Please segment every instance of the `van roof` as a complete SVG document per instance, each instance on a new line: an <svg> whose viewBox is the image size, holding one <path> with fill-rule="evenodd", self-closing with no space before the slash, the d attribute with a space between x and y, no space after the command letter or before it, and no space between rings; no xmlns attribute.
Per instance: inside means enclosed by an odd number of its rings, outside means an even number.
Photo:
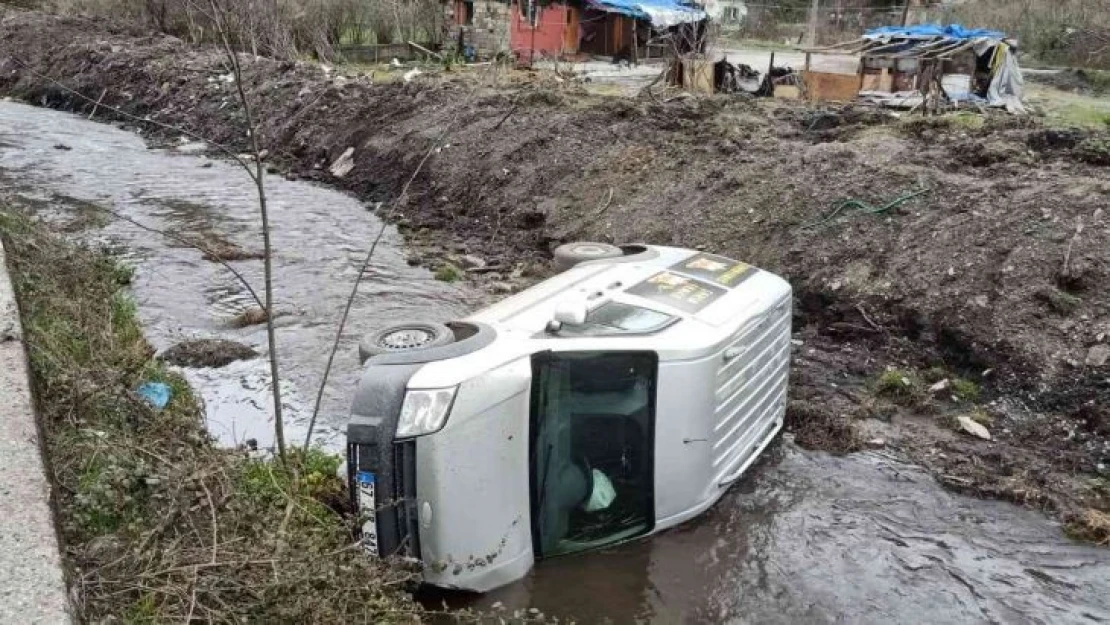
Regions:
<svg viewBox="0 0 1110 625"><path fill-rule="evenodd" d="M677 248L651 247L645 253L620 259L600 260L581 264L564 273L479 312L471 318L504 329L532 334L544 331L559 304L566 301L581 301L591 311L609 300L663 313L681 319L691 319L716 326L736 313L736 295L743 295L745 283L763 272L748 264L713 254ZM733 314L721 315L722 309Z"/></svg>
<svg viewBox="0 0 1110 625"><path fill-rule="evenodd" d="M409 388L444 388L521 358L545 350L561 351L652 350L664 361L704 357L729 337L741 335L753 323L758 323L768 312L788 306L791 289L785 279L727 258L686 249L651 246L645 253L616 259L592 261L577 266L472 315L466 320L490 325L497 331L497 340L478 351L455 358L427 363L409 380ZM584 301L593 309L607 302L618 302L663 313L677 320L655 332L586 336L576 333L552 334L545 331L560 303L569 299Z"/></svg>

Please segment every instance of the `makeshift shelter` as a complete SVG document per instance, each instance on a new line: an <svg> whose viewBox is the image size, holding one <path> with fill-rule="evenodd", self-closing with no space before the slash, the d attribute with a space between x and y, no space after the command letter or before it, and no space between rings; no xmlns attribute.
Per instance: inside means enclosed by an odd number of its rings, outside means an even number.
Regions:
<svg viewBox="0 0 1110 625"><path fill-rule="evenodd" d="M859 39L827 47L806 49L806 62L803 80L808 98L815 100L849 100L857 97L885 105L935 111L943 105L999 106L1013 113L1025 113L1022 101L1022 78L1015 51L1016 44L999 31L965 28L959 25L917 25L905 27L884 27L868 31Z"/></svg>
<svg viewBox="0 0 1110 625"><path fill-rule="evenodd" d="M579 54L585 54L619 58L632 62L653 56L661 56L661 43L669 33L679 29L700 27L708 17L705 11L688 0L570 0L566 2L541 3L536 0L512 0L510 43L513 53L520 57L564 57Z"/></svg>

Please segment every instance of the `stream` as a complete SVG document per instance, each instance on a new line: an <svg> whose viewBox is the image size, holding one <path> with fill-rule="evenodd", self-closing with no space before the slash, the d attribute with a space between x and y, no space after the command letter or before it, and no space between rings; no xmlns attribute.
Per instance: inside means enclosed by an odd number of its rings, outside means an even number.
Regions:
<svg viewBox="0 0 1110 625"><path fill-rule="evenodd" d="M799 450L786 436L708 513L671 531L596 553L555 559L541 564L525 580L482 596L428 590L421 598L430 607L529 608L581 623L889 623L893 622L1110 623L1110 549L1073 543L1044 515L1007 503L974 499L946 491L920 469L878 450L839 457ZM153 150L137 134L72 115L0 101L0 183L40 203L42 216L63 224L98 211L79 208L91 204L107 207L143 224L182 235L218 236L248 251L261 247L254 185L236 165L201 155L195 145ZM278 357L282 373L290 441L302 440L337 324L362 258L381 225L364 204L345 194L314 185L267 176L275 255ZM132 289L148 339L159 352L190 338L224 338L266 351L265 326L233 327L232 318L250 306L249 297L230 273L195 250L113 218L85 229L81 237L116 248L136 270ZM316 441L329 449L340 449L350 400L358 374L357 340L362 334L403 319L449 320L482 304L479 297L461 287L436 281L428 271L407 266L401 236L389 227L356 299L324 398ZM214 369L182 369L206 407L209 428L222 444L237 444L252 438L265 448L272 442L268 365L262 356ZM261 285L262 261L244 260L231 263L255 285Z"/></svg>
<svg viewBox="0 0 1110 625"><path fill-rule="evenodd" d="M262 247L256 187L239 165L198 154L202 146L190 142L171 150L152 150L134 133L72 115L4 101L0 105L0 163L5 182L55 208L97 204L157 230L208 240L213 234L247 251L258 252ZM382 225L367 206L347 194L267 174L266 182L274 255L275 322L288 441L302 443L338 322L365 254ZM147 338L160 352L182 341L203 338L227 339L248 345L263 355L268 351L264 324L233 328L236 315L255 304L237 279L218 263L204 260L200 251L91 210L110 224L85 235L113 246L136 268L133 290ZM328 448L341 449L351 398L359 374L357 340L365 333L422 315L441 321L461 316L474 306L463 288L435 280L429 271L407 266L400 234L388 227L362 282L326 388L314 439ZM261 357L218 368L186 368L183 373L205 402L209 428L221 443L231 445L254 439L260 448L273 446L269 364ZM263 297L262 260L230 261Z"/></svg>

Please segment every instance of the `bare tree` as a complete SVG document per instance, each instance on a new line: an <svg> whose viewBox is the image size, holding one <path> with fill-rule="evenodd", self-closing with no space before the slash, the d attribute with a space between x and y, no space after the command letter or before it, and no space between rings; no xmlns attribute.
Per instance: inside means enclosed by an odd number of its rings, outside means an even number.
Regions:
<svg viewBox="0 0 1110 625"><path fill-rule="evenodd" d="M209 18L218 35L233 78L240 106L244 115L253 163L245 168L256 188L263 239L264 303L265 321L269 358L274 416L274 435L279 457L283 465L289 467L286 449L281 383L274 318L273 273L273 255L262 151L251 104L243 86L243 74L238 53L232 43L229 22L230 13L224 0L208 0Z"/></svg>

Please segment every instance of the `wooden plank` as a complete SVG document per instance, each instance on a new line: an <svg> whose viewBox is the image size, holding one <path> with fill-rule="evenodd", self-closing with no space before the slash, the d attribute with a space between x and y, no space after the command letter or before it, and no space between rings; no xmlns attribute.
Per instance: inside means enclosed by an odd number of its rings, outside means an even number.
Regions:
<svg viewBox="0 0 1110 625"><path fill-rule="evenodd" d="M794 85L775 85L773 89L773 97L777 99L800 99L800 89Z"/></svg>
<svg viewBox="0 0 1110 625"><path fill-rule="evenodd" d="M809 71L805 71L803 76L807 97L812 101L850 101L856 99L861 85L861 77L856 74L838 74Z"/></svg>
<svg viewBox="0 0 1110 625"><path fill-rule="evenodd" d="M567 13L566 26L564 30L563 54L577 54L579 22L579 9L570 5L566 9Z"/></svg>
<svg viewBox="0 0 1110 625"><path fill-rule="evenodd" d="M955 55L959 53L967 50L974 47L975 43L974 41L970 41L954 49L935 55L935 58L950 58Z"/></svg>
<svg viewBox="0 0 1110 625"><path fill-rule="evenodd" d="M893 76L890 68L883 68L879 75L879 83L878 90L884 92L893 92Z"/></svg>

